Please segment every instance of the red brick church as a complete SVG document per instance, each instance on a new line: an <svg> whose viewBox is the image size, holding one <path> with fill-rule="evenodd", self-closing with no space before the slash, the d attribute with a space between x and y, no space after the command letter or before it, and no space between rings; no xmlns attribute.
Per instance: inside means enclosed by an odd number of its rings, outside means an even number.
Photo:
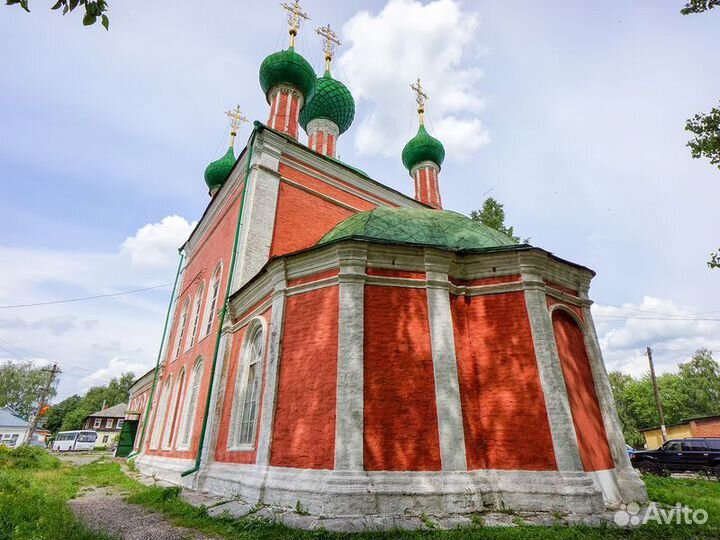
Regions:
<svg viewBox="0 0 720 540"><path fill-rule="evenodd" d="M260 68L260 84L269 106L267 123L256 122L248 142L236 158L233 142L242 115L231 110L233 136L226 154L208 166L205 176L211 199L200 221L184 245L158 368L139 442L138 466L143 472L196 489L274 505L305 508L315 515L392 515L410 511L444 515L493 509L597 512L617 503L646 500L644 486L630 466L592 318L588 292L594 272L536 247L521 243L442 206L439 186L445 149L424 127L425 93L416 82L420 129L401 154L415 196L397 192L336 158L336 150L356 113L350 90L330 73L335 36L328 26L318 32L325 36L326 70L320 78L293 46L302 14L297 3L290 5L290 47L266 57Z"/></svg>

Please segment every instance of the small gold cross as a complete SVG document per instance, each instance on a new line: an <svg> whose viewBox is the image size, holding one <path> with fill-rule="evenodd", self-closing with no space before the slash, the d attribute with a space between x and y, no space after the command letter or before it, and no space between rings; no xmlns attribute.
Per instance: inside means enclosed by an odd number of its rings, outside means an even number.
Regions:
<svg viewBox="0 0 720 540"><path fill-rule="evenodd" d="M330 67L330 63L335 53L336 46L342 45L338 38L337 34L332 30L329 24L327 25L316 29L316 33L323 37L323 49L325 54L326 66L326 71L329 71Z"/></svg>
<svg viewBox="0 0 720 540"><path fill-rule="evenodd" d="M422 87L420 78L418 78L416 83L410 85L411 89L416 93L416 101L418 105L418 112L420 116L420 123L423 124L424 120L425 104L426 100L429 100L429 97Z"/></svg>
<svg viewBox="0 0 720 540"><path fill-rule="evenodd" d="M231 135L231 145L233 145L238 130L242 124L248 122L248 118L243 115L238 104L235 108L225 112L226 116L230 117Z"/></svg>
<svg viewBox="0 0 720 540"><path fill-rule="evenodd" d="M299 2L299 0L294 0L294 3L290 4L286 3L281 3L280 6L288 12L288 22L290 38L290 47L294 49L295 39L302 20L308 20L310 19L307 13L303 12Z"/></svg>

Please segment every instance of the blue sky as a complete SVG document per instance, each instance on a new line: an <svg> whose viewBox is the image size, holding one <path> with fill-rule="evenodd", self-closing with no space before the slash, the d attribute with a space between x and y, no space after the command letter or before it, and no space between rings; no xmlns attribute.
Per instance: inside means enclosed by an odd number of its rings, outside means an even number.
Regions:
<svg viewBox="0 0 720 540"><path fill-rule="evenodd" d="M421 76L429 93L428 116L431 129L445 142L448 155L440 178L445 208L466 212L480 206L487 192L505 204L509 222L534 244L598 271L591 294L600 305L594 309L608 367L638 374L646 368L641 354L646 344L655 346L661 371L671 369L699 345L720 348L720 321L658 321L667 314L720 319L720 272L706 269L707 254L720 245L717 201L720 196L720 171L689 156L684 120L720 100L720 68L715 54L718 13L681 17L681 1L590 2L434 1L393 0L354 2L304 1L312 20L301 31L298 48L320 72L323 54L313 28L330 22L343 40L333 72L355 92L358 113L354 126L339 140L339 156L395 188L411 194L412 185L399 160L399 150L416 128L409 82ZM266 120L268 109L257 81L257 70L264 56L286 45L285 18L276 2L169 2L111 1L111 30L82 27L79 14L62 17L38 0L31 1L32 14L3 6L0 30L6 53L0 57L0 158L2 233L0 237L0 306L127 290L173 281L176 249L209 201L201 175L207 163L219 156L228 138L224 111L238 102L251 119ZM59 394L75 393L130 368L139 372L155 363L168 288L135 295L57 306L0 310L0 356L66 363Z"/></svg>

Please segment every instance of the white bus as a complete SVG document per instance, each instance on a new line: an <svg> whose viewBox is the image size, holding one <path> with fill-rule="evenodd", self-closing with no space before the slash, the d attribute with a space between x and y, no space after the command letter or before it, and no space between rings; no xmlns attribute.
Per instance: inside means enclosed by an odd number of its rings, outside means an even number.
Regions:
<svg viewBox="0 0 720 540"><path fill-rule="evenodd" d="M80 430L75 431L71 431L59 432L52 444L52 450L60 452L65 451L71 451L92 450L98 437L96 431Z"/></svg>

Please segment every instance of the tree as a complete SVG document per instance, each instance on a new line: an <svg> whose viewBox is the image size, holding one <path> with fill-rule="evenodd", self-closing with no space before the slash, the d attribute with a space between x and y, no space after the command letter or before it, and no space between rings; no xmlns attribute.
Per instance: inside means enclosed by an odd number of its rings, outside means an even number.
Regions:
<svg viewBox="0 0 720 540"><path fill-rule="evenodd" d="M711 351L702 348L697 350L690 361L679 364L678 373L666 373L658 377L658 386L667 424L679 423L690 418L720 414L720 364L713 359ZM659 426L659 419L653 393L652 383L648 373L639 379L617 372L610 372L609 378L626 442L634 446L640 446L643 441L639 429Z"/></svg>
<svg viewBox="0 0 720 540"><path fill-rule="evenodd" d="M717 250L719 251L715 253L711 253L711 258L709 262L707 263L710 268L720 268L720 250Z"/></svg>
<svg viewBox="0 0 720 540"><path fill-rule="evenodd" d="M504 205L500 203L492 197L487 197L484 202L481 210L473 210L470 214L470 218L487 226L501 232L514 239L515 241L520 242L520 238L514 234L514 227L505 225L505 216Z"/></svg>
<svg viewBox="0 0 720 540"><path fill-rule="evenodd" d="M688 400L688 406L692 408L693 416L701 416L712 415L720 412L720 365L713 359L711 351L705 348L697 350L690 362L679 364L679 372L682 382L682 391Z"/></svg>
<svg viewBox="0 0 720 540"><path fill-rule="evenodd" d="M40 391L47 382L49 375L45 368L33 366L32 362L21 362L7 361L0 366L0 407L7 406L11 408L21 416L27 418L32 414L39 398ZM48 398L56 395L56 390L51 387Z"/></svg>
<svg viewBox="0 0 720 540"><path fill-rule="evenodd" d="M643 447L644 439L639 431L636 419L632 412L632 400L631 387L638 383L629 375L623 374L617 371L613 371L608 374L609 379L616 405L624 436L627 443L634 447Z"/></svg>
<svg viewBox="0 0 720 540"><path fill-rule="evenodd" d="M77 407L81 400L81 397L77 395L73 395L56 405L52 406L46 415L45 428L54 434L60 430L64 421L65 417Z"/></svg>
<svg viewBox="0 0 720 540"><path fill-rule="evenodd" d="M714 8L715 7L720 7L720 0L688 0L688 1L683 9L681 9L681 13L685 15L701 13Z"/></svg>
<svg viewBox="0 0 720 540"><path fill-rule="evenodd" d="M118 378L113 378L107 386L99 386L90 388L86 393L70 410L66 411L63 417L60 429L64 431L69 430L80 429L84 418L94 412L100 410L103 406L110 407L127 401L129 390L135 379L134 373L124 373Z"/></svg>
<svg viewBox="0 0 720 540"><path fill-rule="evenodd" d="M83 24L86 26L92 25L100 18L102 24L107 31L109 28L109 19L104 12L108 9L107 0L58 0L50 9L57 10L62 8L63 15L73 11L77 7L82 5L85 9L85 14L83 18ZM6 0L6 5L17 5L26 11L30 13L29 4L29 0Z"/></svg>
<svg viewBox="0 0 720 540"><path fill-rule="evenodd" d="M705 158L709 159L711 164L717 166L720 170L720 108L717 107L712 109L709 113L698 113L691 119L687 120L685 130L694 134L694 138L686 144L691 150L692 157L696 159Z"/></svg>

